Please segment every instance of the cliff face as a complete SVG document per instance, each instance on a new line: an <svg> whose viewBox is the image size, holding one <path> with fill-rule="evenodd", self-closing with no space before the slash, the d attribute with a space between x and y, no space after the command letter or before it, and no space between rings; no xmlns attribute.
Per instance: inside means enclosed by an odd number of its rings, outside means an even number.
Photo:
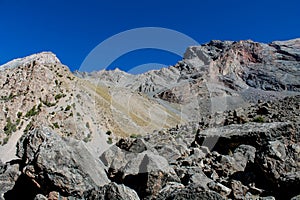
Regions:
<svg viewBox="0 0 300 200"><path fill-rule="evenodd" d="M14 60L0 67L0 161L0 186L0 198L17 199L16 194L23 194L25 198L50 199L59 196L82 199L140 199L213 198L217 199L230 198L236 199L272 196L284 200L284 193L289 190L286 197L290 198L298 194L299 182L299 145L300 39L286 41L278 41L266 44L249 41L214 41L198 46L188 47L183 60L171 67L151 71L138 75L132 75L119 70L95 72L91 73L79 72L71 73L53 53L46 52Z"/></svg>
<svg viewBox="0 0 300 200"><path fill-rule="evenodd" d="M248 40L236 42L230 41L212 41L206 44L187 48L184 59L173 66L159 70L155 70L139 75L131 75L118 70L112 71L102 71L88 74L77 72L78 76L97 84L145 94L150 98L159 103L167 106L171 105L176 108L175 113L179 112L182 118L186 121L196 121L213 112L231 109L261 100L270 100L294 94L299 92L300 79L299 58L300 54L299 51L300 39L295 39L290 41L274 42L267 44L259 43Z"/></svg>

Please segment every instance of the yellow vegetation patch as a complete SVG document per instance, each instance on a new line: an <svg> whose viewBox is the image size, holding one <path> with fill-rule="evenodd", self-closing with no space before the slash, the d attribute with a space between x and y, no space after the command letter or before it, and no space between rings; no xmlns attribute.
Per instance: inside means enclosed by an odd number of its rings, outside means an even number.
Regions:
<svg viewBox="0 0 300 200"><path fill-rule="evenodd" d="M138 125L139 126L147 126L149 125L149 121L147 121L143 119L135 114L131 112L129 114L134 123Z"/></svg>

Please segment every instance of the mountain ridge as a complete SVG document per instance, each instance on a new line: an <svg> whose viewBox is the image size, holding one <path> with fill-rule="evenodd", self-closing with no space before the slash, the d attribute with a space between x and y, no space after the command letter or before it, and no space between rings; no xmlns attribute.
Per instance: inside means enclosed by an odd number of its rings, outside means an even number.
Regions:
<svg viewBox="0 0 300 200"><path fill-rule="evenodd" d="M126 193L134 199L173 198L175 194L182 198L190 193L202 196L213 196L217 199L251 197L259 198L271 194L282 200L285 189L290 187L289 198L296 195L300 180L297 154L299 147L300 39L285 41L276 41L269 44L258 43L250 40L240 41L226 41L214 40L200 46L188 47L183 59L173 66L134 75L118 70L87 73L78 71L73 73L52 52L44 52L8 62L0 67L0 107L0 181L5 187L0 189L0 200L21 191L18 184L24 185L29 180L28 191L32 191L31 195L51 196L53 191L66 197L92 199L97 197L105 199L105 195L119 195L126 199ZM91 177L94 171L89 164L94 162L97 167L96 172L99 176L95 179ZM70 155L72 160L68 160L63 154ZM62 171L59 166L69 166ZM249 178L249 183L242 178Z"/></svg>

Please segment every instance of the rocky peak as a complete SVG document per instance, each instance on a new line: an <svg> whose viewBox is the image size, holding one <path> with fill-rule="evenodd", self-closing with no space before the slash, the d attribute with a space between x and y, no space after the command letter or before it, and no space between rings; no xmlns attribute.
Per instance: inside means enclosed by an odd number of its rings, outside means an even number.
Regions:
<svg viewBox="0 0 300 200"><path fill-rule="evenodd" d="M56 56L56 55L51 52L43 52L35 54L25 57L26 58L21 58L15 59L5 64L0 66L0 70L3 70L9 68L14 68L20 66L25 66L29 65L34 62L34 64L39 64L37 65L44 64L57 64L61 63L59 59Z"/></svg>

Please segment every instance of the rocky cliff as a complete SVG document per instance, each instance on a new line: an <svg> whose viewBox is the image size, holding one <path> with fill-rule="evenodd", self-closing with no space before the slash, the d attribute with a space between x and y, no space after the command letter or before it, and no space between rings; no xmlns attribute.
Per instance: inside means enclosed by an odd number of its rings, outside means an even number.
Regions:
<svg viewBox="0 0 300 200"><path fill-rule="evenodd" d="M1 107L0 118L0 199L196 199L299 199L300 177L300 123L300 39L285 41L278 41L266 44L249 41L212 41L206 44L187 48L184 59L171 67L152 71L138 75L133 75L117 70L88 73L78 72L71 73L53 53L46 52L14 60L0 67L0 103Z"/></svg>

